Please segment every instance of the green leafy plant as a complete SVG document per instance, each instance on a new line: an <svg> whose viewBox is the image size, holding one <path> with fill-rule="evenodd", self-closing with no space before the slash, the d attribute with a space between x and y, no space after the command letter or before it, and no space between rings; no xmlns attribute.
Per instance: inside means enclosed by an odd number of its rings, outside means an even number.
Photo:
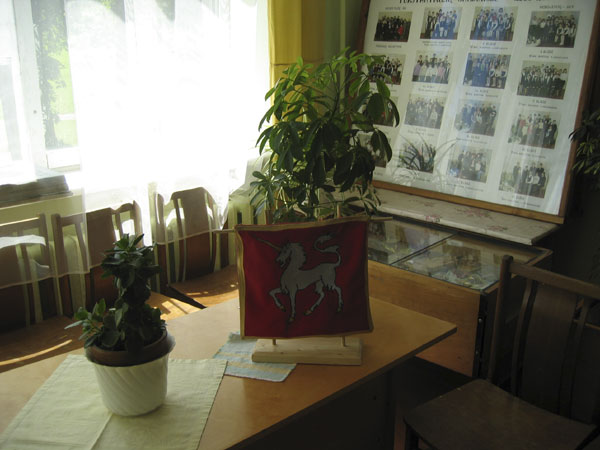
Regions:
<svg viewBox="0 0 600 450"><path fill-rule="evenodd" d="M445 181L436 170L435 165L436 159L443 159L447 153L453 149L457 140L450 140L438 145L432 144L426 141L424 137L419 134L420 141L411 140L402 136L405 142L400 151L397 166L409 170L415 176L417 172L422 172L430 174L438 178L437 183L441 184Z"/></svg>
<svg viewBox="0 0 600 450"><path fill-rule="evenodd" d="M105 299L100 300L90 312L80 307L73 317L78 320L68 327L82 326L83 332L81 339L85 339L85 347L96 345L105 350L125 350L135 353L145 345L152 343L160 338L165 328L165 322L160 318L161 311L145 303L150 296L149 278L160 272L160 267L154 263L153 246L138 246L144 235L135 237L125 234L115 245L113 249L107 251L101 265L104 270L103 277L113 276L118 295L114 307L106 309Z"/></svg>
<svg viewBox="0 0 600 450"><path fill-rule="evenodd" d="M262 118L258 128L262 131L257 141L260 153L270 152L265 169L253 173L255 180L250 185L255 189L251 202L259 215L265 208L271 212L273 221L308 221L330 216L338 211L342 214L350 213L350 202L361 202L367 212L374 212L379 202L371 183L377 160L383 158L387 161L391 160L392 151L386 135L375 124L389 121L390 115L395 126L399 121L398 110L384 81L378 79L374 84L377 88L372 90L367 69L374 64L382 62L382 58L345 51L316 67L304 63L301 58L287 68L274 87L264 97L272 100L272 105ZM367 142L359 137L359 133L371 135ZM264 129L265 123L273 123Z"/></svg>
<svg viewBox="0 0 600 450"><path fill-rule="evenodd" d="M400 166L412 170L430 173L433 173L435 159L438 149L433 145L428 143L421 137L421 143L419 144L404 138L406 140L406 144L400 158Z"/></svg>
<svg viewBox="0 0 600 450"><path fill-rule="evenodd" d="M593 181L591 188L600 189L600 108L590 114L584 115L581 125L570 134L571 141L577 141L576 160L572 169L577 173L581 173L589 176Z"/></svg>

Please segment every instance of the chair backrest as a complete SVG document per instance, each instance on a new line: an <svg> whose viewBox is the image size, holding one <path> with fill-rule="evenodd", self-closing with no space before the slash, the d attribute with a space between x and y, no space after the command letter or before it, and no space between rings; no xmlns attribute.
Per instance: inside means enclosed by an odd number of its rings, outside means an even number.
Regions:
<svg viewBox="0 0 600 450"><path fill-rule="evenodd" d="M65 236L73 233L65 233L65 229L73 227L74 235L76 239L81 260L81 272L88 272L89 262L87 250L87 245L83 245L86 241L85 236L85 218L84 214L75 214L68 216L62 216L59 214L52 214L51 220L57 265L57 272L59 276L69 273L75 272L68 262L73 260L67 257L65 240Z"/></svg>
<svg viewBox="0 0 600 450"><path fill-rule="evenodd" d="M600 297L600 286L557 274L550 271L514 262L511 256L505 256L502 262L498 295L496 306L488 379L501 384L497 363L502 360L502 334L510 330L513 341L510 360L510 389L512 393L531 403L553 412L587 422L597 421L599 417L598 400L600 393L600 327L589 322L590 311L599 307ZM516 316L510 317L513 313L506 307L516 295L513 285L522 279L526 280ZM506 325L513 322L514 326Z"/></svg>
<svg viewBox="0 0 600 450"><path fill-rule="evenodd" d="M214 202L211 195L203 187L174 192L171 196L171 200L174 206L177 218L177 223L178 231L180 236L190 236L215 229L214 206Z"/></svg>
<svg viewBox="0 0 600 450"><path fill-rule="evenodd" d="M131 234L137 235L141 233L141 214L139 206L136 202L124 204L115 209L107 208L86 213L88 246L90 254L90 264L92 268L97 267L101 264L105 251L112 248L116 240L120 239L127 231ZM131 221L133 226L130 230L125 230L123 224L127 219Z"/></svg>
<svg viewBox="0 0 600 450"><path fill-rule="evenodd" d="M83 213L62 217L56 213L52 217L52 222L59 274L78 273L82 271L69 266L64 235L68 233L76 237L80 255L85 275L85 304L87 308L92 307L95 302L104 297L109 304L116 300L117 292L113 285L112 280L100 277L103 271L100 267L105 251L112 248L115 241L121 238L126 232L133 233L137 235L141 233L141 216L140 209L136 202L124 204L115 209L109 208L87 212L85 216L85 225ZM61 277L59 282L63 299L63 308L67 311L73 311L71 289L64 277ZM123 224L128 221L133 222L127 231ZM67 230L70 226L74 228L75 233Z"/></svg>
<svg viewBox="0 0 600 450"><path fill-rule="evenodd" d="M0 225L0 293L0 299L4 313L0 328L4 330L30 324L32 320L31 308L36 322L54 315L62 313L61 307L56 301L53 278L55 273L49 247L47 228L45 215L41 214L38 217ZM13 313L21 308L21 312ZM22 317L26 318L23 323Z"/></svg>
<svg viewBox="0 0 600 450"><path fill-rule="evenodd" d="M167 282L181 281L194 278L211 273L214 269L216 257L216 237L213 231L217 228L216 221L214 200L208 191L201 187L173 192L167 204L162 195L156 194L154 207L156 212L159 263L163 269L161 276L161 291L165 286ZM172 210L175 214L175 227L173 227L169 217ZM166 248L170 242L175 242L178 246L170 250ZM171 255L175 255L175 260L170 259Z"/></svg>
<svg viewBox="0 0 600 450"><path fill-rule="evenodd" d="M215 207L213 198L203 187L174 192L171 197L176 212L178 233L180 237L185 237L180 241L183 245L182 266L182 280L193 278L211 273L214 268L216 253L216 236L211 232L216 229Z"/></svg>
<svg viewBox="0 0 600 450"><path fill-rule="evenodd" d="M83 292L83 301L77 302L72 291L70 276L75 274L84 275L89 273L89 263L88 250L85 237L85 215L81 213L68 216L62 216L59 214L52 214L51 220L54 244L57 266L57 277L62 306L65 315L72 316L75 311L75 304L79 303L84 306L87 292ZM69 237L74 238L75 242L66 243ZM72 245L71 252L67 250ZM85 286L89 285L86 279Z"/></svg>

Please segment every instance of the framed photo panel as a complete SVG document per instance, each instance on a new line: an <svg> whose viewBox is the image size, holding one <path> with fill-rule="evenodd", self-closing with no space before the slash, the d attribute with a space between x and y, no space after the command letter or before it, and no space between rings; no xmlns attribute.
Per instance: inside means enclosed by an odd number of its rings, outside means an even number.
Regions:
<svg viewBox="0 0 600 450"><path fill-rule="evenodd" d="M565 212L574 148L569 136L578 124L593 77L591 73L598 40L598 2L591 0L501 0L497 1L453 0L420 2L408 0L364 0L363 9L365 14L362 52L385 57L385 70L376 72L389 86L400 113L400 126L380 125L390 139L394 155L389 163L378 165L374 178L378 187L419 194L560 223Z"/></svg>

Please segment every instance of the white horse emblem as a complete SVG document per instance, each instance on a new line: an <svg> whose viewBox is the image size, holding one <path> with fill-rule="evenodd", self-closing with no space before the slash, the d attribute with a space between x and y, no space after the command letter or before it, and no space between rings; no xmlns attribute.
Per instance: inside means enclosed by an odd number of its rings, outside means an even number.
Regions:
<svg viewBox="0 0 600 450"><path fill-rule="evenodd" d="M335 270L341 263L341 257L338 251L339 246L335 245L324 248L317 247L332 237L329 233L317 238L312 246L321 253L331 253L337 255L337 261L330 263L322 263L311 269L303 270L302 268L307 259L301 243L287 243L281 248L262 240L261 241L280 251L276 259L282 268L285 267L280 279L280 286L268 292L273 299L277 307L285 312L285 308L279 299L277 295L288 295L290 300L291 312L287 322L291 322L295 319L296 311L296 293L314 284L314 290L319 296L312 306L305 311L305 315L309 315L319 306L325 295L323 288L336 292L338 299L337 312L342 312L343 302L341 289L335 283L336 274Z"/></svg>

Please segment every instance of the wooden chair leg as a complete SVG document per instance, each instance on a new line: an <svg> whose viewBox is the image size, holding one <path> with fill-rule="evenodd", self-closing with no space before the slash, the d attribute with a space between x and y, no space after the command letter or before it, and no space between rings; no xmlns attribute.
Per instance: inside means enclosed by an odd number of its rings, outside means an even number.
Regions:
<svg viewBox="0 0 600 450"><path fill-rule="evenodd" d="M418 450L418 446L419 438L418 436L410 426L405 422L405 443L404 450Z"/></svg>
<svg viewBox="0 0 600 450"><path fill-rule="evenodd" d="M386 389L385 416L384 429L383 448L389 449L393 450L396 431L396 397L395 376L396 370L390 370L386 375L385 381Z"/></svg>

